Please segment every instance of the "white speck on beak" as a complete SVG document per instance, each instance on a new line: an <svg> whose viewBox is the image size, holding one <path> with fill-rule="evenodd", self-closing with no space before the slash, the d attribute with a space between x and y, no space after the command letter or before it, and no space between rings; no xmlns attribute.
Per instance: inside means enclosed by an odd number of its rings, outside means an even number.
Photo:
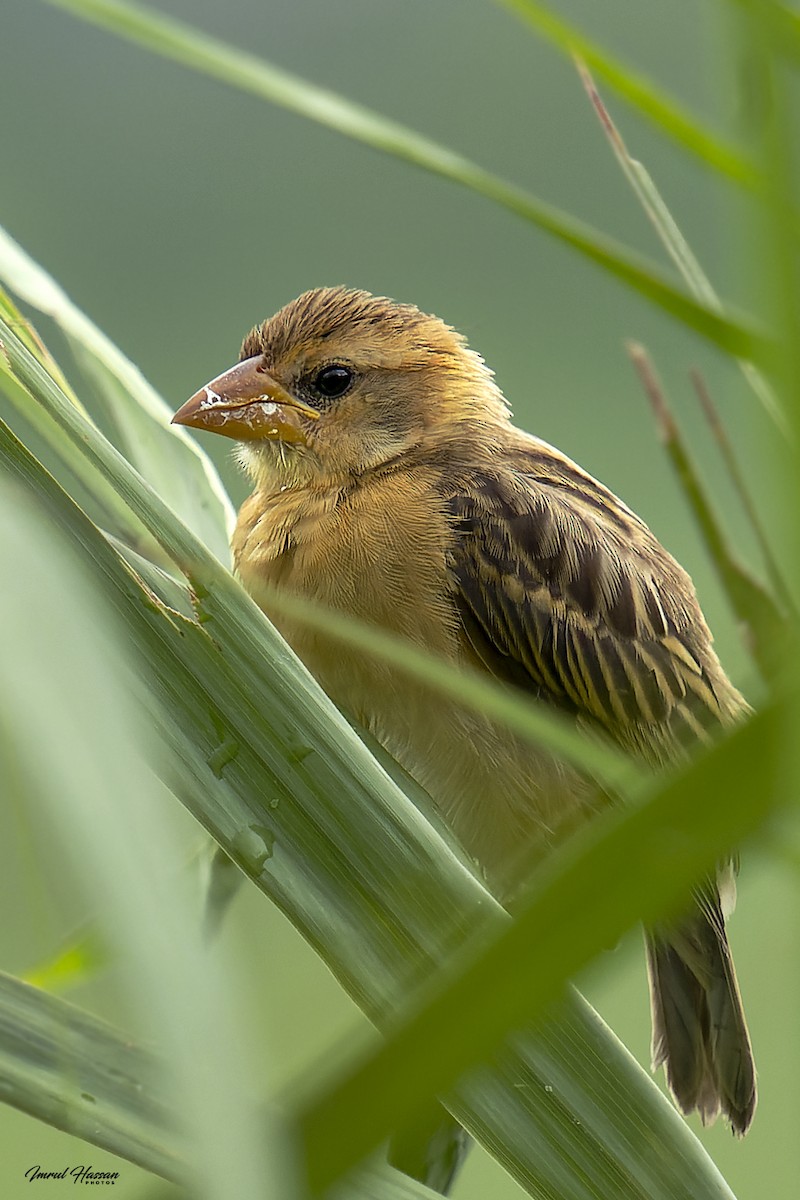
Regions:
<svg viewBox="0 0 800 1200"><path fill-rule="evenodd" d="M203 387L205 394L205 399L201 400L200 405L200 409L205 409L221 403L223 402L222 397L217 393L208 384Z"/></svg>

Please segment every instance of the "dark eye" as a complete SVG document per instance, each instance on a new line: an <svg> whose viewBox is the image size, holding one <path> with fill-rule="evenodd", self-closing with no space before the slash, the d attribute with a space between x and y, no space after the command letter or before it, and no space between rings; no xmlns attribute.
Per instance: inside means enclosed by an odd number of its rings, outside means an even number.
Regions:
<svg viewBox="0 0 800 1200"><path fill-rule="evenodd" d="M314 390L323 397L331 399L337 398L343 395L351 385L354 377L351 369L340 364L332 364L321 369L314 379L313 384Z"/></svg>

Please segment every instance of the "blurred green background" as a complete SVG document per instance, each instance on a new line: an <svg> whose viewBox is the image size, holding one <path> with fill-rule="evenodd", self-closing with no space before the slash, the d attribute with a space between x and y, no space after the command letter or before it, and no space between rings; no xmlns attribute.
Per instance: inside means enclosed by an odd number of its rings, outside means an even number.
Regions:
<svg viewBox="0 0 800 1200"><path fill-rule="evenodd" d="M655 359L743 556L760 567L687 382L688 368L701 366L750 470L767 516L774 510L773 435L729 361L568 250L481 198L120 42L35 0L4 0L0 38L0 94L3 114L0 221L121 347L174 406L234 360L246 330L309 286L344 283L416 303L460 328L493 367L520 424L568 452L636 509L692 573L726 667L752 699L759 698L729 610L654 433L651 417L623 348L626 338L645 342ZM660 249L611 156L572 66L489 0L227 0L165 0L154 6L419 130L655 257ZM739 1198L796 1196L800 1158L797 1149L798 874L777 850L796 829L745 853L732 939L760 1071L760 1106L753 1129L742 1144L720 1126L700 1134ZM238 898L218 949L220 971L232 972L255 1055L269 1056L269 1078L287 1082L325 1056L343 1057L368 1026L314 955L266 900L249 890ZM646 0L562 1L554 6L722 129L733 131L737 120L737 64L724 4ZM10 799L0 814L0 875L3 897L0 968L21 974L50 957L102 900L58 877L56 850ZM715 284L727 297L757 306L747 212L719 182L607 95L632 152L646 164ZM117 1196L160 1195L150 1176L7 1109L0 1109L0 1196L29 1195L23 1171L86 1164L122 1171ZM596 963L582 984L593 1003L642 1062L648 1061L649 1013L640 938L634 936ZM134 1020L125 1003L125 965L112 961L100 978L73 989L73 999L123 1025ZM509 1200L524 1193L491 1160L476 1150L455 1191L456 1200ZM221 439L204 438L237 505L247 490ZM171 817L185 839L188 860L198 833L177 806Z"/></svg>

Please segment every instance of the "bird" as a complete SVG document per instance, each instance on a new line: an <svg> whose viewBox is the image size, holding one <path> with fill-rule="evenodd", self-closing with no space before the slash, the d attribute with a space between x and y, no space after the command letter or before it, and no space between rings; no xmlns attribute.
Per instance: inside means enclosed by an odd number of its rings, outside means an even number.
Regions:
<svg viewBox="0 0 800 1200"><path fill-rule="evenodd" d="M299 596L372 623L455 665L470 667L519 689L654 768L680 759L747 715L748 704L724 672L689 576L631 508L561 451L513 425L511 410L485 361L452 326L412 305L339 285L308 290L246 334L237 363L199 390L175 414L173 422L231 437L254 488L240 509L232 542L235 570L243 584L338 706L369 731L425 790L498 897L507 898L550 849L608 802L578 770L511 734L498 720L443 697L398 668L345 648L274 597ZM754 1058L725 927L732 893L730 864L721 864L718 875L696 888L691 907L678 922L645 933L653 1021L652 1068L664 1065L669 1088L679 1108L710 1123L722 1113L737 1136L746 1133L757 1105Z"/></svg>

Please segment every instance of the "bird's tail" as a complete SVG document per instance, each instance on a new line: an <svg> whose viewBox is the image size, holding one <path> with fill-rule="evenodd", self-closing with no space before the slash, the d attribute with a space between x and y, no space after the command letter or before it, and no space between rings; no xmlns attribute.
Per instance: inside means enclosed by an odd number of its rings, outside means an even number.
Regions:
<svg viewBox="0 0 800 1200"><path fill-rule="evenodd" d="M691 916L673 929L647 935L647 946L653 1020L653 1069L664 1063L669 1087L678 1105L686 1113L697 1110L704 1124L712 1123L721 1112L728 1119L735 1134L743 1135L751 1123L756 1105L756 1078L751 1046L718 894L710 889L700 899Z"/></svg>

